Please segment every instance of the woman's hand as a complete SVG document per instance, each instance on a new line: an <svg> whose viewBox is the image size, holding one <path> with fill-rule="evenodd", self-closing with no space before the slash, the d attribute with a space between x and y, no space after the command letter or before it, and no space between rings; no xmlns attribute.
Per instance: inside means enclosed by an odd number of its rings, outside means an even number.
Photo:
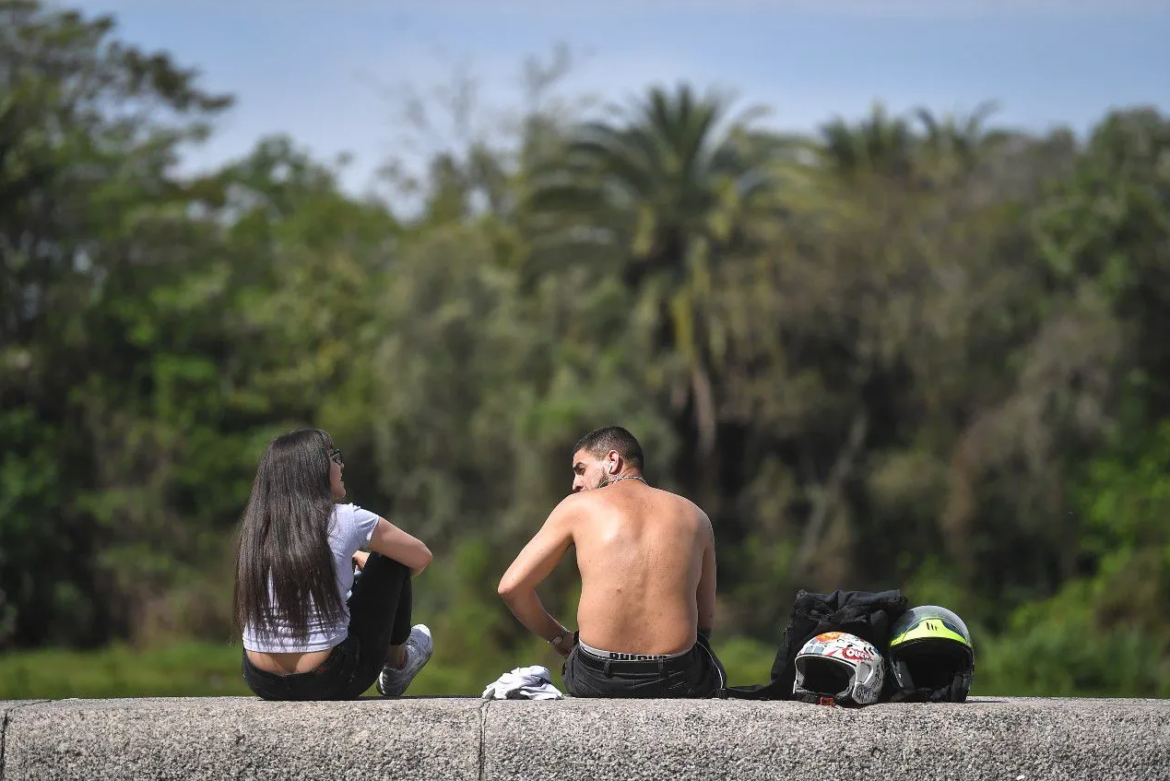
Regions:
<svg viewBox="0 0 1170 781"><path fill-rule="evenodd" d="M359 570L364 568L368 560L370 553L365 551L358 551L353 554L353 560L355 565Z"/></svg>

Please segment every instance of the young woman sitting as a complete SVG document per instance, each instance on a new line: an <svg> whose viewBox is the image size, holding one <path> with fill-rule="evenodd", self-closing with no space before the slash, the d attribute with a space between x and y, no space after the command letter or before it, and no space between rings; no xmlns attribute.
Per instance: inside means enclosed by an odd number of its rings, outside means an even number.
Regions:
<svg viewBox="0 0 1170 781"><path fill-rule="evenodd" d="M333 700L358 698L374 683L382 696L399 697L432 655L433 645L429 629L421 624L411 627L412 579L433 560L426 545L379 516L353 504L338 504L345 496L342 455L325 432L306 428L277 437L262 456L239 531L235 591L235 617L244 645L242 669L245 682L258 697L271 700ZM361 571L355 583L355 562Z"/></svg>

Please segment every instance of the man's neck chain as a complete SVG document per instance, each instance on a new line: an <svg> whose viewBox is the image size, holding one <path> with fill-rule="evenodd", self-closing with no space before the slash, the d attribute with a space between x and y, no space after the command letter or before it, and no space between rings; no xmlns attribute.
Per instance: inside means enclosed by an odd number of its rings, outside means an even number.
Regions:
<svg viewBox="0 0 1170 781"><path fill-rule="evenodd" d="M644 478L638 475L623 475L612 479L609 482L611 485L618 482L629 479L638 480L644 484L649 485Z"/></svg>

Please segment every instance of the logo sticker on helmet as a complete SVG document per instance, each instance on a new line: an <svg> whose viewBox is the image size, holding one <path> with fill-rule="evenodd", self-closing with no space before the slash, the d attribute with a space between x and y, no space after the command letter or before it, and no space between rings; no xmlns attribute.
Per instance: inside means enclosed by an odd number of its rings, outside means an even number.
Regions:
<svg viewBox="0 0 1170 781"><path fill-rule="evenodd" d="M822 642L827 642L841 637L843 633L838 631L833 631L820 634L815 637L816 640Z"/></svg>
<svg viewBox="0 0 1170 781"><path fill-rule="evenodd" d="M872 653L864 649L852 646L848 646L841 650L841 654L844 658L856 661L872 661L874 657Z"/></svg>

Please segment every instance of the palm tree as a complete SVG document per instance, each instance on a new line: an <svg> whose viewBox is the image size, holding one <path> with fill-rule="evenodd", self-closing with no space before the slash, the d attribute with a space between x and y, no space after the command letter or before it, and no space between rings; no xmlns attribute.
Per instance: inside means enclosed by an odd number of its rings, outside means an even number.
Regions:
<svg viewBox="0 0 1170 781"><path fill-rule="evenodd" d="M853 124L839 118L821 126L821 163L846 181L869 173L899 178L907 177L913 169L914 137L911 127L904 119L889 115L884 105L879 102L874 104L868 116Z"/></svg>
<svg viewBox="0 0 1170 781"><path fill-rule="evenodd" d="M987 130L986 121L998 108L994 101L985 101L968 114L946 114L941 119L926 108L917 108L914 113L924 132L920 144L922 155L920 166L930 179L944 182L970 175L988 156L992 149L1011 136L1003 130Z"/></svg>
<svg viewBox="0 0 1170 781"><path fill-rule="evenodd" d="M542 218L541 239L562 251L566 244L590 240L621 265L615 268L658 314L660 348L682 360L671 394L676 410L686 419L701 458L713 454L717 417L712 367L717 360L719 326L707 314L713 267L737 236L743 214L770 182L759 151L766 145L747 128L760 111L755 108L731 117L729 96L715 93L699 96L686 84L671 92L653 87L643 100L612 109L610 118L578 125L561 157L538 174L529 202L532 212Z"/></svg>
<svg viewBox="0 0 1170 781"><path fill-rule="evenodd" d="M972 173L995 147L1011 135L1001 130L989 130L985 122L997 110L997 104L989 101L980 104L969 114L946 114L940 117L922 106L910 113L922 132L916 133L915 122L889 114L882 103L875 103L867 116L854 124L840 118L821 126L818 163L846 183L855 184L866 176L875 175L906 186L926 187L953 182Z"/></svg>

